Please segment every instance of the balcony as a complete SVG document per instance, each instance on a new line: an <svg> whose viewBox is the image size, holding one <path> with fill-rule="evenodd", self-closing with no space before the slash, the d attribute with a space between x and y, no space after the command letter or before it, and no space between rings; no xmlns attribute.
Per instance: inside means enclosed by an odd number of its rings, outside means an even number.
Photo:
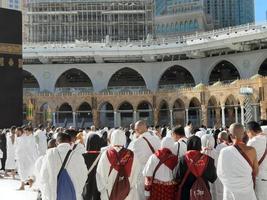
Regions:
<svg viewBox="0 0 267 200"><path fill-rule="evenodd" d="M23 95L32 94L36 94L40 93L40 88L23 88Z"/></svg>
<svg viewBox="0 0 267 200"><path fill-rule="evenodd" d="M171 90L175 89L186 88L191 88L195 86L195 84L190 83L186 83L184 84L178 84L164 85L160 85L159 87L159 91Z"/></svg>
<svg viewBox="0 0 267 200"><path fill-rule="evenodd" d="M91 87L64 87L60 88L56 88L55 90L55 94L66 94L66 93L70 94L74 94L89 93L93 93L93 88Z"/></svg>

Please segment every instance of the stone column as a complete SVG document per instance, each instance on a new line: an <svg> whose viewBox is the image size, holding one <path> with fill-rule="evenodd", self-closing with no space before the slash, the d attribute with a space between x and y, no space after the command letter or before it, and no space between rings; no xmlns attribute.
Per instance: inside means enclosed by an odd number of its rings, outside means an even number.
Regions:
<svg viewBox="0 0 267 200"><path fill-rule="evenodd" d="M244 114L244 106L242 104L241 109L241 124L244 125L244 119L245 121Z"/></svg>
<svg viewBox="0 0 267 200"><path fill-rule="evenodd" d="M137 120L137 112L138 111L134 110L133 115L133 122L135 123Z"/></svg>
<svg viewBox="0 0 267 200"><path fill-rule="evenodd" d="M76 112L71 113L73 114L73 127L76 128Z"/></svg>
<svg viewBox="0 0 267 200"><path fill-rule="evenodd" d="M205 105L201 105L201 123L207 127L208 125L208 120L207 109Z"/></svg>
<svg viewBox="0 0 267 200"><path fill-rule="evenodd" d="M254 105L253 108L254 106L254 120L257 121L258 121L258 111L257 113L258 108L257 110L258 105Z"/></svg>
<svg viewBox="0 0 267 200"><path fill-rule="evenodd" d="M117 126L117 113L118 112L114 111L114 128L118 127Z"/></svg>
<svg viewBox="0 0 267 200"><path fill-rule="evenodd" d="M93 124L96 128L100 128L98 127L99 125L99 119L98 115L99 117L98 112L96 109L93 109L91 112L92 116Z"/></svg>
<svg viewBox="0 0 267 200"><path fill-rule="evenodd" d="M219 113L221 113L221 109L220 108L216 108L215 110L215 114L216 124L215 124L217 128L221 128L222 126L221 114Z"/></svg>
<svg viewBox="0 0 267 200"><path fill-rule="evenodd" d="M52 116L53 126L56 126L56 113L54 112L53 111Z"/></svg>
<svg viewBox="0 0 267 200"><path fill-rule="evenodd" d="M221 107L222 113L222 126L224 129L226 125L225 120L225 106L223 106Z"/></svg>
<svg viewBox="0 0 267 200"><path fill-rule="evenodd" d="M159 114L157 109L155 109L153 110L153 114L154 124L155 126L158 125L159 121Z"/></svg>
<svg viewBox="0 0 267 200"><path fill-rule="evenodd" d="M173 110L170 110L170 125L172 129L173 126Z"/></svg>
<svg viewBox="0 0 267 200"><path fill-rule="evenodd" d="M186 124L188 123L189 119L189 109L187 107L185 110Z"/></svg>
<svg viewBox="0 0 267 200"><path fill-rule="evenodd" d="M260 105L261 120L262 119L267 119L266 112L266 107L264 102L261 102Z"/></svg>
<svg viewBox="0 0 267 200"><path fill-rule="evenodd" d="M235 122L238 123L238 107L234 107L235 111Z"/></svg>

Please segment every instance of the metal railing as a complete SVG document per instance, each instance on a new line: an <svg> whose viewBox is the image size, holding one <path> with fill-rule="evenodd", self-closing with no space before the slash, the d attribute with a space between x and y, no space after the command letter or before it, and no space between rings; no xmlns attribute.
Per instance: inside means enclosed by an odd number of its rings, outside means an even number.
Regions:
<svg viewBox="0 0 267 200"><path fill-rule="evenodd" d="M191 88L195 86L195 84L191 83L187 83L183 84L177 84L163 85L159 85L159 90L164 90L162 91L167 90L173 89L186 88Z"/></svg>
<svg viewBox="0 0 267 200"><path fill-rule="evenodd" d="M151 45L155 45L173 43L180 43L186 46L186 42L199 39L207 39L211 40L214 36L218 37L220 35L227 35L230 39L232 33L243 33L244 35L248 34L250 30L257 31L263 31L267 32L267 22L263 22L262 24L245 24L237 26L218 29L213 30L204 32L195 32L195 34L188 35L182 36L174 34L169 34L164 37L162 35L158 37L153 38L140 41L113 41L106 43L95 43L87 41L79 41L70 43L66 41L66 43L28 43L24 43L24 48L28 49L45 48L49 47L50 48L63 48L86 47L90 47L88 48L97 47L101 48L122 47L147 47Z"/></svg>
<svg viewBox="0 0 267 200"><path fill-rule="evenodd" d="M103 92L121 93L122 92L135 92L144 91L148 91L148 89L144 86L111 86L113 87L109 87L105 90Z"/></svg>
<svg viewBox="0 0 267 200"><path fill-rule="evenodd" d="M40 93L40 88L23 88L23 94L27 94L28 93L32 94L36 94Z"/></svg>
<svg viewBox="0 0 267 200"><path fill-rule="evenodd" d="M55 88L55 94L60 94L69 93L73 94L86 93L93 93L93 88L91 87L64 87L60 88Z"/></svg>

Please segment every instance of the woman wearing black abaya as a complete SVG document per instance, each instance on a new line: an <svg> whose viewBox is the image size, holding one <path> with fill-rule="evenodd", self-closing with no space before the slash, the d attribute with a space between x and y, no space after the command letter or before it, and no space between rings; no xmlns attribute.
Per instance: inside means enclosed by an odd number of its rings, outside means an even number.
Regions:
<svg viewBox="0 0 267 200"><path fill-rule="evenodd" d="M88 170L89 170L92 165L98 157L102 146L102 141L100 137L96 134L92 134L88 137L87 144L87 153L83 154ZM96 183L96 175L97 163L92 170L88 175L88 177L85 185L83 191L82 195L84 200L100 200L100 194L98 191Z"/></svg>

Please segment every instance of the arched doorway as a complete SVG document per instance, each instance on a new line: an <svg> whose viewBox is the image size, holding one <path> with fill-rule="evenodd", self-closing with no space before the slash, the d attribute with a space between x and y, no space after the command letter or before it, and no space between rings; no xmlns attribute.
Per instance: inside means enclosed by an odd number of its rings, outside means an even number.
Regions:
<svg viewBox="0 0 267 200"><path fill-rule="evenodd" d="M173 125L175 126L180 125L185 126L185 107L184 103L181 99L177 99L174 104L173 107Z"/></svg>
<svg viewBox="0 0 267 200"><path fill-rule="evenodd" d="M55 91L58 93L63 93L67 92L73 93L88 92L92 92L93 90L93 86L91 81L89 77L82 71L78 69L74 68L72 69L70 69L64 72L58 79L55 86Z"/></svg>
<svg viewBox="0 0 267 200"><path fill-rule="evenodd" d="M38 93L40 91L40 87L38 82L37 80L30 72L23 70L23 88L24 92Z"/></svg>
<svg viewBox="0 0 267 200"><path fill-rule="evenodd" d="M159 89L172 88L187 87L191 87L195 86L195 82L193 77L189 71L183 67L176 65L169 68L164 72L159 81Z"/></svg>
<svg viewBox="0 0 267 200"><path fill-rule="evenodd" d="M212 96L209 100L208 103L207 113L208 121L208 127L212 128L220 122L221 117L221 116L217 114L216 116L216 112L221 112L220 108L219 108L216 100L215 97ZM217 119L218 116L220 119Z"/></svg>
<svg viewBox="0 0 267 200"><path fill-rule="evenodd" d="M80 128L83 128L91 126L93 123L92 109L90 105L86 102L83 102L79 107L76 113L76 126Z"/></svg>
<svg viewBox="0 0 267 200"><path fill-rule="evenodd" d="M122 127L129 127L130 124L133 123L133 107L130 103L126 102L123 103L119 106L118 111L119 116L118 119L118 124Z"/></svg>
<svg viewBox="0 0 267 200"><path fill-rule="evenodd" d="M65 127L69 127L71 123L72 126L73 124L73 110L71 106L67 103L65 103L61 105L58 109L56 113L56 122L57 126Z"/></svg>
<svg viewBox="0 0 267 200"><path fill-rule="evenodd" d="M253 111L253 118L255 122L256 120L256 122L260 120L261 120L261 112L260 101L258 97L256 100L253 98L252 97L253 101L252 103Z"/></svg>
<svg viewBox="0 0 267 200"><path fill-rule="evenodd" d="M261 65L259 69L258 74L262 75L263 76L267 76L267 59L265 59L265 60Z"/></svg>
<svg viewBox="0 0 267 200"><path fill-rule="evenodd" d="M170 123L170 112L168 103L164 100L160 103L159 110L159 125L163 126L164 125L169 125Z"/></svg>
<svg viewBox="0 0 267 200"><path fill-rule="evenodd" d="M201 106L200 101L196 98L192 98L194 99L191 99L189 106L188 113L188 117L189 121L191 121L194 127L200 127L201 123L201 112L200 114Z"/></svg>
<svg viewBox="0 0 267 200"><path fill-rule="evenodd" d="M145 90L146 88L146 84L141 74L140 74L136 71L130 68L122 68L113 74L109 81L108 86L108 90L115 91L124 91L122 90L136 91Z"/></svg>
<svg viewBox="0 0 267 200"><path fill-rule="evenodd" d="M100 117L99 122L100 127L115 127L116 125L114 123L114 109L112 105L108 102L106 102L102 104L99 111L100 112L100 116L98 117Z"/></svg>
<svg viewBox="0 0 267 200"><path fill-rule="evenodd" d="M236 122L241 123L241 109L239 101L236 100L233 95L230 95L227 99L225 103L225 123L228 128L231 124Z"/></svg>
<svg viewBox="0 0 267 200"><path fill-rule="evenodd" d="M50 107L48 103L44 103L40 108L39 112L37 113L35 114L37 114L38 124L43 124L44 126L48 126L47 125L52 123L53 117L53 115Z"/></svg>
<svg viewBox="0 0 267 200"><path fill-rule="evenodd" d="M209 84L212 84L218 81L224 82L225 83L232 82L235 80L240 79L240 75L236 67L231 63L227 61L222 61L216 65L211 72L209 79Z"/></svg>
<svg viewBox="0 0 267 200"><path fill-rule="evenodd" d="M145 102L142 102L138 105L137 110L137 119L135 120L144 120L146 121L148 125L152 125L153 123L153 112L152 107L149 102L143 101Z"/></svg>

